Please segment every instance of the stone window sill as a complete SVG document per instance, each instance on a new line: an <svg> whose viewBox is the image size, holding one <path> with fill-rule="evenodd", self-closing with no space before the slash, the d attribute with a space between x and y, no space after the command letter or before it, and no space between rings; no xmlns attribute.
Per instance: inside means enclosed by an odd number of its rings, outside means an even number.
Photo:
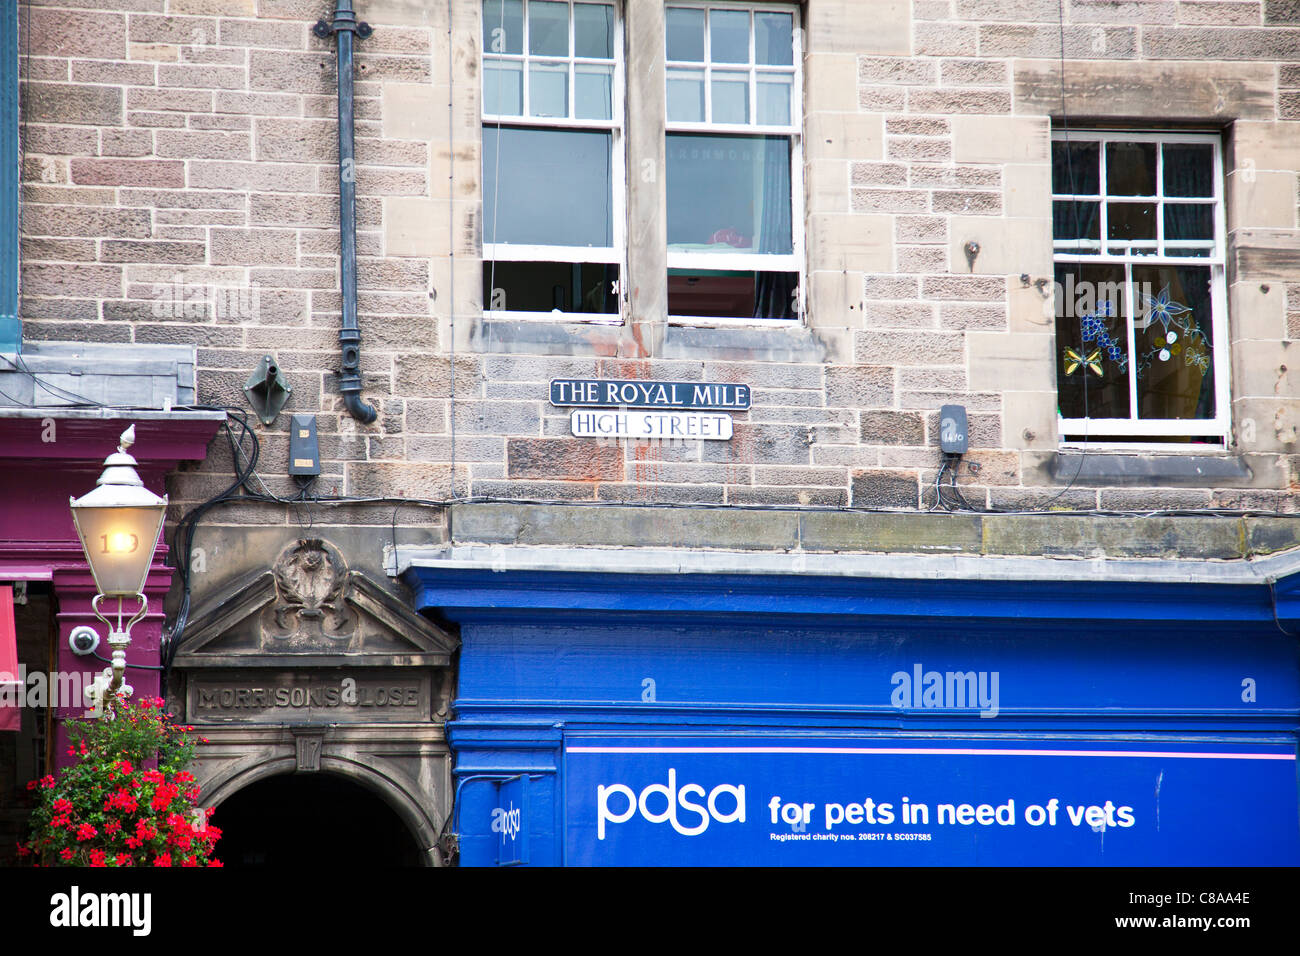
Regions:
<svg viewBox="0 0 1300 956"><path fill-rule="evenodd" d="M1249 483L1254 477L1252 470L1241 457L1224 455L1140 455L1105 453L1056 453L1049 466L1051 477L1062 483L1071 481L1080 486L1145 486L1222 487Z"/></svg>

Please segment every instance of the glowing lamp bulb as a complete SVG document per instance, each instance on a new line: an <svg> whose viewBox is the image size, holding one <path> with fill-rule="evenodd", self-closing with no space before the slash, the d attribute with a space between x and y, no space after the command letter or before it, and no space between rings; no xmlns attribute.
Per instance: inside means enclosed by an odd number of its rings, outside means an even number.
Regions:
<svg viewBox="0 0 1300 956"><path fill-rule="evenodd" d="M108 538L108 544L107 551L114 553L130 553L136 550L138 546L138 540L137 536L126 532L116 532L107 536Z"/></svg>

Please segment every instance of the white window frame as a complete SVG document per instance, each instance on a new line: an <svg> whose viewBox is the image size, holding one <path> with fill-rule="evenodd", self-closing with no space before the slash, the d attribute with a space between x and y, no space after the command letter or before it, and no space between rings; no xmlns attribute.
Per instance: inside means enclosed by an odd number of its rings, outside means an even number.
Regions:
<svg viewBox="0 0 1300 956"><path fill-rule="evenodd" d="M1134 356L1135 318L1138 312L1132 276L1132 266L1209 266L1211 277L1212 366L1215 377L1215 417L1211 419L1138 419L1137 368L1130 363L1129 388L1130 418L1063 418L1058 410L1058 430L1062 447L1096 446L1093 441L1065 440L1065 436L1100 435L1146 437L1152 441L1115 443L1114 448L1191 451L1207 451L1207 445L1178 442L1161 442L1162 438L1193 436L1216 437L1226 449L1230 434L1229 336L1226 283L1226 226L1222 137L1215 133L1078 130L1053 130L1052 142L1099 143L1099 194L1052 193L1052 201L1099 202L1099 240L1053 240L1054 263L1109 265L1124 267L1127 323L1125 348L1130 357ZM1213 147L1214 241L1181 241L1169 244L1164 239L1164 205L1183 204L1184 199L1164 196L1163 150L1158 151L1155 197L1109 197L1106 193L1106 145L1117 142L1155 142L1163 144L1208 144ZM1109 253L1108 246L1137 244L1107 240L1107 203L1113 201L1155 203L1157 232L1154 249L1157 253L1173 247L1212 249L1209 257L1120 254Z"/></svg>
<svg viewBox="0 0 1300 956"><path fill-rule="evenodd" d="M572 119L575 109L575 67L586 64L607 65L609 61L576 56L573 6L585 0L558 0L569 5L569 52L567 57L535 55L529 52L528 0L523 1L523 33L519 54L505 54L483 49L480 61L480 108L482 130L518 127L611 132L611 247L589 247L483 242L482 267L490 269L493 262L563 262L619 265L619 278L616 290L619 308L615 314L568 312L562 314L490 309L490 299L482 304L486 318L531 321L563 321L613 325L622 324L625 309L627 264L626 221L627 196L625 118L625 51L622 0L586 0L614 7L613 55L614 67L610 120ZM566 59L569 67L568 98L568 118L530 116L528 63L533 60L553 62ZM523 64L522 115L504 115L488 113L484 87L487 74L486 65L491 60L512 60ZM491 215L484 196L484 221ZM483 3L479 0L479 14L483 17Z"/></svg>
<svg viewBox="0 0 1300 956"><path fill-rule="evenodd" d="M735 2L726 0L675 0L665 4L665 16L669 8L693 8L705 11L704 63L668 60L666 45L664 51L665 88L670 67L703 70L706 120L712 112L712 70L708 10L733 10L750 12L749 95L751 117L757 108L757 77L764 73L792 76L790 125L784 126L671 121L665 114L665 148L672 133L711 133L724 135L787 136L791 141L790 159L792 252L788 255L748 253L718 253L667 251L667 269L678 269L796 273L798 281L793 319L683 316L667 314L670 325L790 327L803 323L806 292L803 102L804 98L802 8L793 3ZM792 68L764 66L756 63L753 17L754 12L778 12L792 15ZM719 64L720 71L740 72L740 64Z"/></svg>

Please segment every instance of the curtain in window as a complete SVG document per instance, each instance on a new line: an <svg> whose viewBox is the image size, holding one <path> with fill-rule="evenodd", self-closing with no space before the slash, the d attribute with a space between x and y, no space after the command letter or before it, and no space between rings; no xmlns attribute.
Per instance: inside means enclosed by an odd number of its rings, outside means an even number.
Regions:
<svg viewBox="0 0 1300 956"><path fill-rule="evenodd" d="M759 228L754 247L759 254L787 254L792 251L792 201L790 168L792 162L789 139L782 137L766 137L762 149L761 175L756 179L756 224ZM793 318L793 298L796 284L787 273L758 273L755 280L755 318Z"/></svg>

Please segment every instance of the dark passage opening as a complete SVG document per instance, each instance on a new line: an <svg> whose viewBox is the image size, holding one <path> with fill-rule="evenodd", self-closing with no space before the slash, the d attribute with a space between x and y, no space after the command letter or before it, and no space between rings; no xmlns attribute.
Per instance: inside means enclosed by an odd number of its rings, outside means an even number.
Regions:
<svg viewBox="0 0 1300 956"><path fill-rule="evenodd" d="M358 866L422 866L423 854L400 817L383 799L350 780L326 773L278 775L249 785L219 805L211 822L224 831L215 855L226 866L317 866L336 870Z"/></svg>

